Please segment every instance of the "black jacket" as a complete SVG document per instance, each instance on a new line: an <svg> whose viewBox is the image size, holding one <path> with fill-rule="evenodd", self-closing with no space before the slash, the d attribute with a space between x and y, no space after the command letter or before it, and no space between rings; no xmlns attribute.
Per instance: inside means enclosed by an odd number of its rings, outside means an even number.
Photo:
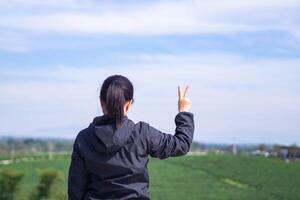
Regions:
<svg viewBox="0 0 300 200"><path fill-rule="evenodd" d="M188 152L193 139L194 125L193 114L189 112L179 112L175 118L176 129L174 135L163 133L144 122L135 123L126 117L124 117L121 127L114 131L112 125L113 119L106 115L100 116L95 118L88 128L81 131L77 136L74 144L69 171L68 186L68 200L89 200L116 199L120 200L131 199L150 199L148 188L149 186L149 180L147 168L148 159L148 155L162 159L172 156L177 156L184 155Z"/></svg>

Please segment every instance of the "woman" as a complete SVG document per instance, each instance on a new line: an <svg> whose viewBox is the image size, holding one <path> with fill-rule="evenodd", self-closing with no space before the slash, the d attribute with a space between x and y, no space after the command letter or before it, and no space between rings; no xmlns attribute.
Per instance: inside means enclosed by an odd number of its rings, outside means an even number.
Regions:
<svg viewBox="0 0 300 200"><path fill-rule="evenodd" d="M192 102L186 97L189 89L187 86L183 95L180 86L178 86L178 92L179 98L178 105L179 113L175 116L176 129L174 135L163 133L144 122L135 123L126 116L133 102L133 85L126 77L119 75L115 75L107 78L103 83L100 94L100 99L103 115L95 118L89 127L79 132L74 143L69 172L68 185L68 194L69 200L73 200L132 199L150 199L148 188L149 186L149 179L147 170L148 156L154 157L162 159L172 156L178 156L185 155L189 150L193 137L194 127L193 114L189 112Z"/></svg>

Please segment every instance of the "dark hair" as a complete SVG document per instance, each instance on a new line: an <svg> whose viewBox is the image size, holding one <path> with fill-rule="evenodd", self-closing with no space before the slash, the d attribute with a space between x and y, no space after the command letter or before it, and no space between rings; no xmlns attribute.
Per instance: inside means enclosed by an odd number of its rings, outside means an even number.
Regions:
<svg viewBox="0 0 300 200"><path fill-rule="evenodd" d="M113 75L105 79L102 85L100 95L100 100L105 104L106 112L113 117L115 121L114 128L115 129L119 128L121 126L122 120L124 116L124 105L126 101L133 100L133 95L134 89L132 84L129 79L123 76L119 75Z"/></svg>

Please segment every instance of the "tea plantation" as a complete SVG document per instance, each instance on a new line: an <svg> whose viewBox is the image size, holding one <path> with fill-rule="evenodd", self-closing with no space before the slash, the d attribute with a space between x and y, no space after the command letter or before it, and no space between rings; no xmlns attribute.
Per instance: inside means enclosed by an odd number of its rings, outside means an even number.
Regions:
<svg viewBox="0 0 300 200"><path fill-rule="evenodd" d="M295 162L285 163L282 159L244 156L220 155L209 155L207 156L188 156L171 158L164 160L150 159L148 167L150 176L150 192L153 200L180 200L184 199L191 200L270 200L295 200L300 199L299 184L300 186L300 162ZM0 165L0 170L8 168L13 169L24 174L19 186L19 190L16 195L15 200L30 200L31 195L36 189L39 179L39 175L43 169L51 167L57 169L61 175L61 177L51 190L51 196L47 199L60 200L67 199L66 193L67 189L67 176L69 164L69 155L51 160L44 159L32 161L9 164L10 165Z"/></svg>

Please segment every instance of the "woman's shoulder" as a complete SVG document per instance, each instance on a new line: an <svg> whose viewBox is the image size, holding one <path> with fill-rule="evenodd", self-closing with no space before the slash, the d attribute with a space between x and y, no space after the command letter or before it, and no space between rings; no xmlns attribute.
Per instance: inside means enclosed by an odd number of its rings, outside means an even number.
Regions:
<svg viewBox="0 0 300 200"><path fill-rule="evenodd" d="M82 142L86 140L89 134L90 130L89 129L91 128L87 127L83 129L78 132L75 138L75 143L80 141Z"/></svg>
<svg viewBox="0 0 300 200"><path fill-rule="evenodd" d="M144 121L139 121L136 123L134 123L134 129L132 129L140 135L140 136L144 136L147 135L148 132L150 128L151 127L149 123Z"/></svg>

